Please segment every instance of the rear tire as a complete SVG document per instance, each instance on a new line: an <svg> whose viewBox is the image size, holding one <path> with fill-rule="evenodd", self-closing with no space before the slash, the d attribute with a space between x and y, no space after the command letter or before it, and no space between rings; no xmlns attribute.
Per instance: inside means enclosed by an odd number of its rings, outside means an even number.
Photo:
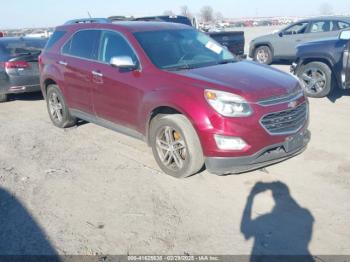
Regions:
<svg viewBox="0 0 350 262"><path fill-rule="evenodd" d="M8 98L8 95L6 94L0 94L0 103L7 102Z"/></svg>
<svg viewBox="0 0 350 262"><path fill-rule="evenodd" d="M52 122L56 126L60 128L67 128L71 127L75 125L77 121L75 117L72 117L70 113L62 93L57 85L49 85L47 89L47 94L46 99L48 112Z"/></svg>
<svg viewBox="0 0 350 262"><path fill-rule="evenodd" d="M178 114L172 115L158 115L152 120L150 128L150 142L154 156L160 168L167 174L176 178L185 178L198 173L204 165L204 158L202 149L199 138L190 121L185 116Z"/></svg>
<svg viewBox="0 0 350 262"><path fill-rule="evenodd" d="M328 96L331 92L335 83L333 75L331 70L327 64L320 62L312 62L301 66L297 73L298 78L301 80L303 87L307 96L315 98L320 98Z"/></svg>
<svg viewBox="0 0 350 262"><path fill-rule="evenodd" d="M267 46L260 46L256 48L254 52L254 61L258 62L262 64L270 65L272 63L273 59L273 57L271 49Z"/></svg>

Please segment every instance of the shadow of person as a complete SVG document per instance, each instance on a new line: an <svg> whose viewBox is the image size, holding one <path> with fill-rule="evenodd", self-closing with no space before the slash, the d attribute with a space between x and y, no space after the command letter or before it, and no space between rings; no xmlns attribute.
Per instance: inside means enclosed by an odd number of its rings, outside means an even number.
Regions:
<svg viewBox="0 0 350 262"><path fill-rule="evenodd" d="M17 199L4 189L0 188L0 257L7 256L50 256L51 260L58 261L56 255L57 255L55 250L47 239L46 235L40 227L31 216L29 213Z"/></svg>
<svg viewBox="0 0 350 262"><path fill-rule="evenodd" d="M254 244L251 255L250 261L314 261L308 249L308 245L311 239L314 220L313 216L307 209L300 207L296 201L291 196L288 187L281 182L265 183L260 182L255 185L247 199L247 202L243 214L241 224L241 231L246 240L254 237ZM252 220L252 209L255 196L267 190L271 190L275 204L273 210L269 213L261 215Z"/></svg>

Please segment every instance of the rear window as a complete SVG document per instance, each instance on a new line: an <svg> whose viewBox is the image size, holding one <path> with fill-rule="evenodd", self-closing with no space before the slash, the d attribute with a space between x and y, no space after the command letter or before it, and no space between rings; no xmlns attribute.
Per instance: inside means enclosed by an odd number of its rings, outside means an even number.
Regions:
<svg viewBox="0 0 350 262"><path fill-rule="evenodd" d="M339 21L338 23L338 27L340 30L350 27L350 24L345 22Z"/></svg>
<svg viewBox="0 0 350 262"><path fill-rule="evenodd" d="M23 39L8 39L1 41L0 42L0 56L7 59L13 57L23 54L35 53L39 53L44 47L46 43L46 39L27 39L21 38Z"/></svg>
<svg viewBox="0 0 350 262"><path fill-rule="evenodd" d="M49 39L45 47L46 50L50 50L66 33L65 31L55 31L51 37Z"/></svg>

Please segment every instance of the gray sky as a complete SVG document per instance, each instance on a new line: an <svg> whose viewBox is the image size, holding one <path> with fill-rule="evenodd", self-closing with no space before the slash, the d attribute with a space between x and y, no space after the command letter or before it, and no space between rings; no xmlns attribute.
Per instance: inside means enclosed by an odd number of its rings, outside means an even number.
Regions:
<svg viewBox="0 0 350 262"><path fill-rule="evenodd" d="M105 17L113 15L131 15L138 16L162 14L166 10L171 10L179 14L179 7L183 5L187 5L193 13L198 13L201 7L205 5L209 5L213 7L215 11L219 11L226 17L232 18L262 16L293 16L316 15L320 15L320 6L326 2L330 3L334 12L338 14L350 13L350 0L335 0L331 1L317 0L248 0L241 1L235 0L181 0L177 1L159 0L141 0L137 1L105 0L7 0L1 0L2 4L0 8L0 28L40 27L43 26L53 26L61 24L69 19L87 17L87 10L95 17Z"/></svg>

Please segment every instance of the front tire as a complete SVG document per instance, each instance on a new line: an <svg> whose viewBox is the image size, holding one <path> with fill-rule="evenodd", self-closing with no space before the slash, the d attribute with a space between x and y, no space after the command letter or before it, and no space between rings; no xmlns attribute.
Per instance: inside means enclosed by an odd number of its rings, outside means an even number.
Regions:
<svg viewBox="0 0 350 262"><path fill-rule="evenodd" d="M8 95L6 94L0 94L0 103L7 102L8 98Z"/></svg>
<svg viewBox="0 0 350 262"><path fill-rule="evenodd" d="M324 63L320 62L312 62L301 66L297 73L298 78L301 80L303 87L307 96L315 98L320 98L328 96L331 93L333 86L332 84L334 83L332 72L328 65Z"/></svg>
<svg viewBox="0 0 350 262"><path fill-rule="evenodd" d="M258 62L262 64L270 65L272 63L273 59L273 57L271 49L267 46L260 46L256 48L254 52L254 61Z"/></svg>
<svg viewBox="0 0 350 262"><path fill-rule="evenodd" d="M57 85L50 85L47 89L47 95L46 99L48 111L50 118L54 125L60 128L68 128L74 126L76 123L76 118L75 118L71 116L68 108L62 93Z"/></svg>
<svg viewBox="0 0 350 262"><path fill-rule="evenodd" d="M185 116L178 114L172 115L158 115L152 120L150 128L150 140L154 156L158 164L162 171L171 176L178 178L185 178L198 173L204 165L204 158L200 141L197 134L190 121Z"/></svg>

